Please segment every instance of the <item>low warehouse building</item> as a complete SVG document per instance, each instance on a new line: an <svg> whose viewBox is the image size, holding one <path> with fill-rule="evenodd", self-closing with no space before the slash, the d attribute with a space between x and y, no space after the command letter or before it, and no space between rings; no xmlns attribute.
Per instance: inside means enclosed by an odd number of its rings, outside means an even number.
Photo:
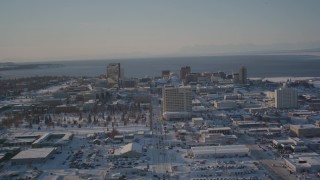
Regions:
<svg viewBox="0 0 320 180"><path fill-rule="evenodd" d="M140 157L142 154L142 146L140 144L136 143L130 143L124 146L119 149L117 149L115 153L113 154L117 156L132 158L133 157Z"/></svg>
<svg viewBox="0 0 320 180"><path fill-rule="evenodd" d="M320 137L320 127L318 127L312 124L307 124L303 125L290 125L290 131L298 137Z"/></svg>
<svg viewBox="0 0 320 180"><path fill-rule="evenodd" d="M320 157L318 154L312 153L302 153L302 154L295 157L287 158L285 159L285 163L289 170L293 172L314 172L312 173L319 172L320 170Z"/></svg>
<svg viewBox="0 0 320 180"><path fill-rule="evenodd" d="M207 146L193 147L191 148L191 152L194 158L204 158L223 157L242 157L247 156L250 154L249 149L244 145L226 145L224 146Z"/></svg>
<svg viewBox="0 0 320 180"><path fill-rule="evenodd" d="M32 144L32 148L39 148L43 147L52 146L58 147L56 146L62 146L68 144L73 137L73 134L71 133L65 132L67 133L46 133L43 135L38 139L34 142Z"/></svg>
<svg viewBox="0 0 320 180"><path fill-rule="evenodd" d="M11 159L11 164L14 165L18 165L36 163L40 163L44 162L51 157L54 152L55 152L56 148L38 148L36 149L30 149L22 151L15 156Z"/></svg>

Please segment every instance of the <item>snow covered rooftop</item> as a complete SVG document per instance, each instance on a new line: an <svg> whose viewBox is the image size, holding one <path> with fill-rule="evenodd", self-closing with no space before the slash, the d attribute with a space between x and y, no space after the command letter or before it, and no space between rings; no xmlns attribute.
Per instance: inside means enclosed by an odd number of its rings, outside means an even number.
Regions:
<svg viewBox="0 0 320 180"><path fill-rule="evenodd" d="M22 151L12 158L12 160L21 159L30 159L41 158L45 158L52 153L55 149L56 148L38 148L34 149L30 149Z"/></svg>
<svg viewBox="0 0 320 180"><path fill-rule="evenodd" d="M191 147L191 151L195 154L208 154L210 153L215 154L213 153L220 154L227 154L234 153L236 154L241 152L242 153L247 153L249 152L249 148L248 148L244 145L228 145L224 146L207 146Z"/></svg>
<svg viewBox="0 0 320 180"><path fill-rule="evenodd" d="M120 153L123 154L128 152L133 151L140 153L142 153L142 146L140 144L136 143L130 143L126 145L121 148Z"/></svg>

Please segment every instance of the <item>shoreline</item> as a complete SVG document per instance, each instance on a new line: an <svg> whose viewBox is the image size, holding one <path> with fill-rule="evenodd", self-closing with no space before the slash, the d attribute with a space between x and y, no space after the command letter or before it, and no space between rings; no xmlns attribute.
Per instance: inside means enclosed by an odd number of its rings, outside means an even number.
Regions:
<svg viewBox="0 0 320 180"><path fill-rule="evenodd" d="M297 77L291 76L280 76L276 77L251 77L247 79L254 80L263 80L263 81L267 80L273 82L283 82L289 80L295 81L300 80L311 80L320 81L320 77L305 77L301 76Z"/></svg>

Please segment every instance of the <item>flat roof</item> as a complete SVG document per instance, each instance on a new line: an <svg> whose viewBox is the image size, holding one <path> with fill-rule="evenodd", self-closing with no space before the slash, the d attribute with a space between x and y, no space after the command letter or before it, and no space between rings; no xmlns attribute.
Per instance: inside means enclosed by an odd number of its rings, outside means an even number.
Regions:
<svg viewBox="0 0 320 180"><path fill-rule="evenodd" d="M192 113L188 112L169 112L167 111L162 114L167 115L188 115Z"/></svg>
<svg viewBox="0 0 320 180"><path fill-rule="evenodd" d="M314 128L319 129L320 127L316 126L312 124L305 124L303 125L290 125L290 127L292 127L300 129L307 129Z"/></svg>
<svg viewBox="0 0 320 180"><path fill-rule="evenodd" d="M44 139L46 139L52 134L50 133L46 133L43 135L32 144L36 144L41 143L44 141L46 140Z"/></svg>
<svg viewBox="0 0 320 180"><path fill-rule="evenodd" d="M284 144L295 143L290 139L273 139L274 144L275 143Z"/></svg>
<svg viewBox="0 0 320 180"><path fill-rule="evenodd" d="M231 128L229 127L216 127L212 128L208 128L208 130L231 130Z"/></svg>
<svg viewBox="0 0 320 180"><path fill-rule="evenodd" d="M12 160L23 159L30 159L41 158L45 158L56 149L54 148L38 148L34 149L30 149L22 151L12 158Z"/></svg>
<svg viewBox="0 0 320 180"><path fill-rule="evenodd" d="M201 117L195 117L197 118L192 118L192 120L203 120L203 118Z"/></svg>
<svg viewBox="0 0 320 180"><path fill-rule="evenodd" d="M16 138L12 139L8 139L5 143L11 144L14 143L32 143L37 139L35 138Z"/></svg>
<svg viewBox="0 0 320 180"><path fill-rule="evenodd" d="M123 154L128 152L133 151L140 153L142 153L142 146L140 144L136 143L130 143L126 145L121 148L120 153Z"/></svg>
<svg viewBox="0 0 320 180"><path fill-rule="evenodd" d="M307 161L307 163L308 163L312 166L317 165L315 166L319 166L320 164L320 157L319 156L315 156L313 157L302 157L302 159Z"/></svg>
<svg viewBox="0 0 320 180"><path fill-rule="evenodd" d="M258 124L262 125L265 125L267 123L263 122L251 121L237 121L235 122L239 125L260 125Z"/></svg>
<svg viewBox="0 0 320 180"><path fill-rule="evenodd" d="M249 152L249 148L246 147L246 145L226 145L224 146L207 146L191 147L192 152L195 154L229 154L234 153L234 154L246 152Z"/></svg>
<svg viewBox="0 0 320 180"><path fill-rule="evenodd" d="M295 165L296 166L301 167L305 167L309 168L313 166L319 166L320 164L320 157L318 156L313 156L309 157L305 157L291 158L285 159L287 160L291 163ZM306 163L300 163L300 161L306 161Z"/></svg>

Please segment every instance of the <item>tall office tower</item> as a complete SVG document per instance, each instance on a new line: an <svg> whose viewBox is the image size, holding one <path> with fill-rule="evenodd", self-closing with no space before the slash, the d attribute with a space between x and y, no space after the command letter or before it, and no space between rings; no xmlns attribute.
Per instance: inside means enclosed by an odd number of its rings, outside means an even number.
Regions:
<svg viewBox="0 0 320 180"><path fill-rule="evenodd" d="M284 87L281 88L277 90L275 90L275 107L279 109L284 109L295 108L298 106L297 101L297 92L295 88L291 88L287 87L286 86L285 84Z"/></svg>
<svg viewBox="0 0 320 180"><path fill-rule="evenodd" d="M181 80L185 80L186 79L186 75L191 73L191 69L190 66L184 66L186 67L181 67L180 74L180 78Z"/></svg>
<svg viewBox="0 0 320 180"><path fill-rule="evenodd" d="M178 87L170 86L165 86L162 91L163 95L163 101L162 108L164 118L168 120L169 119L183 119L187 117L191 117L192 107L192 94L191 87L187 86Z"/></svg>
<svg viewBox="0 0 320 180"><path fill-rule="evenodd" d="M120 63L110 63L109 65L108 63L107 70L107 77L108 85L111 86L118 85L118 87L120 82L121 76L121 72Z"/></svg>
<svg viewBox="0 0 320 180"><path fill-rule="evenodd" d="M239 80L241 84L246 84L247 82L247 71L246 67L242 66L240 69L239 74Z"/></svg>

